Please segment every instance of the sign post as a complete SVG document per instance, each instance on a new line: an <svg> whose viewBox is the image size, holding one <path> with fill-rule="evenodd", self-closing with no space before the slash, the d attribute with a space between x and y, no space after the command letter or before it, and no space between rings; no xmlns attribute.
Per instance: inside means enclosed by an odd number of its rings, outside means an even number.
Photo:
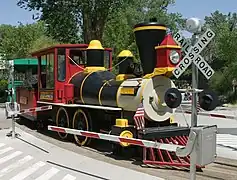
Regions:
<svg viewBox="0 0 237 180"><path fill-rule="evenodd" d="M11 90L8 90L9 94L11 97L11 107L12 111L15 111L16 106L15 108L14 98L14 92L15 94L14 89L14 61L12 65L11 63L10 73L9 80L9 84L11 81ZM11 134L12 138L14 139L16 135L15 130L15 114L10 115L12 116L12 131L8 134Z"/></svg>
<svg viewBox="0 0 237 180"><path fill-rule="evenodd" d="M192 91L192 105L191 124L191 128L197 126L197 93L194 91ZM192 151L190 155L190 178L191 180L195 180L196 178L196 169L197 155L195 151ZM192 67L192 87L193 89L197 89L198 87L198 69L197 69L195 64L193 62ZM198 35L193 34L192 41L192 45L194 46L198 39Z"/></svg>
<svg viewBox="0 0 237 180"><path fill-rule="evenodd" d="M192 64L192 105L191 124L191 128L197 127L197 103L198 83L198 69L201 71L204 76L208 79L214 74L214 71L202 57L200 54L202 51L209 43L215 35L215 34L211 29L207 29L202 36L198 37L201 31L201 24L199 19L195 18L191 18L186 21L187 30L192 33L193 33L191 41L191 46L190 43L186 40L185 40L179 32L174 35L174 40L181 46L184 51L185 55L184 57L176 67L173 71L173 75L177 78L179 78L190 65ZM197 153L198 149L194 148L191 153L190 158L190 179L192 180L196 180L196 171L197 157ZM196 147L196 145L193 146Z"/></svg>
<svg viewBox="0 0 237 180"><path fill-rule="evenodd" d="M191 127L196 127L197 125L197 93L194 91L192 93L192 112L191 123ZM192 66L192 87L194 90L197 89L198 87L198 70L196 66L197 65L193 63ZM198 34L193 34L192 39L192 45L193 47L198 40Z"/></svg>

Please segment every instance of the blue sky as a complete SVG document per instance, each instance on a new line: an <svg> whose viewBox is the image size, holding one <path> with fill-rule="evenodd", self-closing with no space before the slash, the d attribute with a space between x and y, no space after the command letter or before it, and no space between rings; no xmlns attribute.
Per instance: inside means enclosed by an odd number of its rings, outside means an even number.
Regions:
<svg viewBox="0 0 237 180"><path fill-rule="evenodd" d="M237 0L176 0L176 3L169 8L169 12L178 12L182 14L185 18L194 17L194 16L200 18L200 19L204 19L205 16L210 16L210 14L216 10L218 10L223 13L226 14L229 12L237 12Z"/></svg>
<svg viewBox="0 0 237 180"><path fill-rule="evenodd" d="M17 25L19 20L21 22L24 24L28 23L32 23L33 22L32 17L32 12L29 12L25 10L20 8L16 5L18 0L0 0L4 2L1 2L0 11L0 24L6 24Z"/></svg>
<svg viewBox="0 0 237 180"><path fill-rule="evenodd" d="M218 10L224 13L233 12L237 12L237 0L176 0L176 1L175 5L174 5L169 8L169 12L177 12L181 13L185 17L194 17L194 16L199 18L202 19L206 16L209 16L213 11ZM23 23L23 24L35 22L32 19L32 13L20 8L16 6L17 0L2 0L0 8L0 24L8 24L17 25L19 21Z"/></svg>

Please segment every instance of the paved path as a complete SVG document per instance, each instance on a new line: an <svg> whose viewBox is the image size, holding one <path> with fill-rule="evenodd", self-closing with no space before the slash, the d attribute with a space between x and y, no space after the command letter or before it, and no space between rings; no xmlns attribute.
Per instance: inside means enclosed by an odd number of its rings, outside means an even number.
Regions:
<svg viewBox="0 0 237 180"><path fill-rule="evenodd" d="M136 171L110 164L80 155L75 153L58 147L41 140L29 134L24 132L17 128L17 132L21 135L18 138L14 139L5 136L9 130L0 130L0 180L21 180L25 179L46 180L74 180L78 179L83 180L114 180L129 179L144 180L142 179L151 180L164 180L160 178Z"/></svg>
<svg viewBox="0 0 237 180"><path fill-rule="evenodd" d="M5 109L4 108L0 108L0 130L3 129L11 127L11 120L6 120L5 115Z"/></svg>
<svg viewBox="0 0 237 180"><path fill-rule="evenodd" d="M232 159L236 159L237 161L237 137L236 135L226 134L217 134L217 152L218 156Z"/></svg>

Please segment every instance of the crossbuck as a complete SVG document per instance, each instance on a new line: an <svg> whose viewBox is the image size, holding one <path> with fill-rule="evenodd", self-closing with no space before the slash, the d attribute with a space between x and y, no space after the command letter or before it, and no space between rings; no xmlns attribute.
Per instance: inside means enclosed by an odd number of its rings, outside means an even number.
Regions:
<svg viewBox="0 0 237 180"><path fill-rule="evenodd" d="M179 78L185 71L190 65L193 62L203 74L207 79L211 79L210 78L214 73L214 71L204 59L201 55L199 55L202 51L209 43L213 38L214 38L215 34L211 29L207 29L205 33L200 37L197 43L193 46L184 38L180 32L177 32L173 37L177 44L181 46L183 51L185 54L184 58L183 58L173 71L173 75L177 78Z"/></svg>

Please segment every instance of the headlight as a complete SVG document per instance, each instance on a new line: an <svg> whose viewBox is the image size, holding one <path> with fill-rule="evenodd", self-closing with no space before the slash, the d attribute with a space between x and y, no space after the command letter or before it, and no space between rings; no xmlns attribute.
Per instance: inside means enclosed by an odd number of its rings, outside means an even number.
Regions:
<svg viewBox="0 0 237 180"><path fill-rule="evenodd" d="M171 62L174 64L177 64L179 62L180 56L178 52L173 50L170 52L170 53L169 57Z"/></svg>

